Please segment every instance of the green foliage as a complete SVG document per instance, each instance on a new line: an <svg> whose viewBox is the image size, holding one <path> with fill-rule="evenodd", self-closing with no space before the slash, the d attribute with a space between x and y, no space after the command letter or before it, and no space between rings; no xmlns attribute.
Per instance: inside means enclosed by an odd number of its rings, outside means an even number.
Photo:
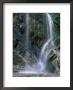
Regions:
<svg viewBox="0 0 73 90"><path fill-rule="evenodd" d="M60 13L50 13L52 17L54 24L54 34L55 44L58 48L60 45Z"/></svg>

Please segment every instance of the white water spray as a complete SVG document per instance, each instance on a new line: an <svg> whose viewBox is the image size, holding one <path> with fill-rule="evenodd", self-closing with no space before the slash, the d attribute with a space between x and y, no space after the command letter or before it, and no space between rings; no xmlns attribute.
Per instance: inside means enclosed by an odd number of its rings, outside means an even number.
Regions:
<svg viewBox="0 0 73 90"><path fill-rule="evenodd" d="M28 69L27 66L26 66L24 71L21 71L19 73L24 73L24 74L27 73L27 74L31 74L34 73L34 74L36 73L38 74L41 73L45 71L46 63L48 58L48 53L51 47L53 47L54 46L54 42L53 42L53 21L50 14L46 14L47 18L48 27L47 30L50 33L50 38L47 39L47 41L44 44L42 48L38 60L37 64L33 65L32 67L28 65ZM27 40L28 40L28 35L30 35L28 34L29 31L28 31L28 28L27 28ZM28 41L27 42L28 43ZM28 16L27 16L28 17ZM28 18L27 19L28 19ZM27 23L28 24L28 23ZM29 26L29 25L28 26ZM48 35L49 35L49 34Z"/></svg>
<svg viewBox="0 0 73 90"><path fill-rule="evenodd" d="M41 50L41 53L40 53L38 65L40 65L40 71L44 71L46 66L46 62L48 58L48 53L50 49L50 48L54 46L53 37L53 21L50 14L46 14L47 18L48 25L47 32L51 33L50 34L50 38L48 38L48 39L43 46ZM49 35L49 34L48 33L48 35Z"/></svg>

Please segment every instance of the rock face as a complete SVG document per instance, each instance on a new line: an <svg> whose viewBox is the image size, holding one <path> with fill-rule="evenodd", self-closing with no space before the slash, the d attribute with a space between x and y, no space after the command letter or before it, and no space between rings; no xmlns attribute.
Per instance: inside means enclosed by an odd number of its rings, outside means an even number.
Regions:
<svg viewBox="0 0 73 90"><path fill-rule="evenodd" d="M59 71L60 69L60 53L58 49L58 51L56 50L51 50L49 56L48 55L47 67L49 65L53 67L52 70L55 71ZM50 62L51 63L48 62L49 60Z"/></svg>
<svg viewBox="0 0 73 90"><path fill-rule="evenodd" d="M21 70L25 70L27 64L28 65L32 66L35 65L37 63L38 63L39 54L40 54L42 47L47 40L47 35L49 39L50 35L47 31L47 24L48 26L46 17L44 13L32 13L28 14L27 12L27 14L23 13L14 13L13 16L13 72L14 70L13 76L59 76L59 73L56 73L57 71L60 72L60 17L59 13L55 14L51 14L54 24L54 29L53 27L54 34L54 38L55 38L54 42L55 44L55 48L51 49L51 50L47 48L48 50L48 59L46 65L46 69L48 73L44 72L43 74L39 73L31 73L19 74L18 72ZM51 45L50 46L51 48Z"/></svg>

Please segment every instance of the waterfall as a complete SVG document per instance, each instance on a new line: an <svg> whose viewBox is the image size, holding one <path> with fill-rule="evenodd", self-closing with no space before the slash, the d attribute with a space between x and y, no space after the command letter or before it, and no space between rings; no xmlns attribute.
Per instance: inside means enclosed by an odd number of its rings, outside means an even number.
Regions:
<svg viewBox="0 0 73 90"><path fill-rule="evenodd" d="M29 15L30 14L26 13L26 34L24 35L26 35L25 39L26 37L25 41L26 40L25 44L25 48L26 50L25 54L28 60L29 56L29 51L28 53L29 50L29 46L30 48L29 43L30 43L29 38L30 30L29 32L30 28L29 25L30 27L29 22L30 20Z"/></svg>
<svg viewBox="0 0 73 90"><path fill-rule="evenodd" d="M26 46L27 51L29 47L29 14L27 12L26 17L26 44L25 42Z"/></svg>
<svg viewBox="0 0 73 90"><path fill-rule="evenodd" d="M49 28L47 29L50 33L50 37L52 41L53 37L53 21L50 14L46 14L47 18L47 20ZM48 33L48 35L49 35L49 34Z"/></svg>
<svg viewBox="0 0 73 90"><path fill-rule="evenodd" d="M50 45L54 46L53 37L54 36L53 33L53 21L50 14L46 14L47 18L48 26L50 28L47 29L50 34L50 38L48 38L48 39L43 46L41 50L40 57L40 58L44 57L45 54L47 50L47 47L49 50L49 45ZM49 34L48 33L48 35L49 35Z"/></svg>
<svg viewBox="0 0 73 90"><path fill-rule="evenodd" d="M47 32L49 32L50 33L50 38L48 38L48 39L43 46L40 53L40 51L39 62L38 62L38 67L40 65L40 68L38 69L41 71L45 70L45 67L46 67L46 62L48 58L49 51L51 47L53 47L54 46L54 42L53 42L53 21L50 14L46 14L47 17L47 22L48 22L48 28L47 28ZM48 34L49 35L49 34ZM48 37L49 37L49 36Z"/></svg>
<svg viewBox="0 0 73 90"><path fill-rule="evenodd" d="M24 70L19 72L20 73L34 74L33 73L39 74L47 70L44 68L46 68L46 64L48 57L48 53L49 55L50 49L54 46L53 37L53 22L52 18L50 14L45 14L47 18L47 24L48 22L47 26L48 24L47 32L50 34L47 34L51 36L49 37L48 35L47 40L42 47L41 51L39 55L38 62L32 66L26 65ZM27 26L26 31L26 43L25 41L27 49L29 48L28 44L29 46L29 16L30 15L26 14L26 28ZM51 66L49 63L49 68Z"/></svg>

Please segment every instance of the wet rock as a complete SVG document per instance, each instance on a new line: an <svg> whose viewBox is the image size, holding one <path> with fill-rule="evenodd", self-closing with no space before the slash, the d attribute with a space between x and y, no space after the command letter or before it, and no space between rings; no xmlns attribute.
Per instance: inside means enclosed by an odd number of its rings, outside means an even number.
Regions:
<svg viewBox="0 0 73 90"><path fill-rule="evenodd" d="M60 61L56 58L57 59L53 60L52 64L57 68L60 68Z"/></svg>

